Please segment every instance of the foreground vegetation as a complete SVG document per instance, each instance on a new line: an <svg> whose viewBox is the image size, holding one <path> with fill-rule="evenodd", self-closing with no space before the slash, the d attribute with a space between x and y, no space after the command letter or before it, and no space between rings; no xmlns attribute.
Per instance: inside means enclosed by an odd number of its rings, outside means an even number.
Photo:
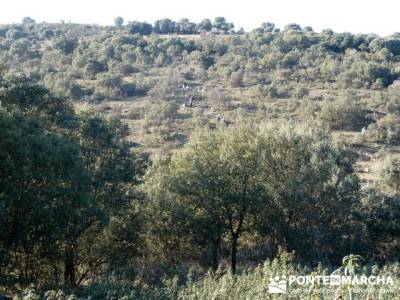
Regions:
<svg viewBox="0 0 400 300"><path fill-rule="evenodd" d="M115 26L37 23L28 17L22 23L0 26L0 171L0 292L26 299L88 299L287 299L283 296L267 294L270 276L332 273L351 252L365 257L360 274L380 274L395 277L395 285L381 291L367 287L355 292L360 299L396 299L399 289L400 151L400 38L397 34L387 38L371 35L338 34L328 29L316 34L311 28L290 24L281 31L269 22L247 34L222 18L195 24L185 19L178 22L162 19L153 25L116 19ZM329 290L326 295L315 287L288 291L291 298L330 299L338 296L349 297L353 287Z"/></svg>
<svg viewBox="0 0 400 300"><path fill-rule="evenodd" d="M203 299L288 299L288 294L290 299L352 299L394 299L398 299L399 284L398 277L393 285L368 287L364 285L333 286L313 285L301 285L294 283L287 288L287 294L269 294L269 279L278 276L302 276L311 274L328 275L333 271L321 266L314 269L303 267L294 263L292 254L282 253L281 255L254 268L243 270L239 276L220 269L215 273L209 272L200 279L195 278L193 273L189 273L184 285L177 277L165 279L159 287L141 288L136 283L121 279L116 276L111 276L89 287L84 287L78 292L82 295L78 299ZM358 265L357 274L380 276L392 276L399 273L399 263L387 265L383 268L373 265ZM38 299L38 298L59 300L64 299L77 299L75 295L62 290L52 290L40 295L32 288L26 290L18 299Z"/></svg>

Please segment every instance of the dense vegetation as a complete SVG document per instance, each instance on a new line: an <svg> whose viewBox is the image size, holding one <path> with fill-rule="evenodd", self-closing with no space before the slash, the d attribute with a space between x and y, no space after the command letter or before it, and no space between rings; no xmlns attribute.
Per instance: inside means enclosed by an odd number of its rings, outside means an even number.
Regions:
<svg viewBox="0 0 400 300"><path fill-rule="evenodd" d="M325 31L317 33L310 28L291 23L282 30L267 22L250 33L234 29L234 25L223 18L193 23L186 19L175 22L165 18L152 24L115 19L115 26L36 23L32 18L24 18L22 24L0 25L0 293L18 295L24 299L72 299L76 297L98 299L265 299L269 276L310 272L330 273L340 265L344 256L354 252L364 257L363 274L399 275L400 201L400 35L385 37ZM364 289L361 297L398 298L398 281L395 289L382 295ZM337 291L325 296L312 292L309 297L331 299ZM307 297L306 290L292 297Z"/></svg>

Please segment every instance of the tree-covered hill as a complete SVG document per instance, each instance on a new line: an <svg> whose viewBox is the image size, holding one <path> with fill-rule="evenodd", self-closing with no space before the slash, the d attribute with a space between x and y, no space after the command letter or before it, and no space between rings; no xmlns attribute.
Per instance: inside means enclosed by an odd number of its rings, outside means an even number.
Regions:
<svg viewBox="0 0 400 300"><path fill-rule="evenodd" d="M147 23L131 22L124 24L124 20L117 18L114 26L85 25L66 23L55 24L37 23L30 18L25 18L21 24L3 25L0 29L0 60L5 74L24 73L44 84L54 93L64 95L74 100L79 109L108 113L123 119L129 124L138 142L148 149L170 148L185 141L199 122L215 123L221 113L225 121L232 121L236 116L245 114L252 118L268 119L281 117L300 120L317 117L329 123L332 129L360 132L363 127L371 126L365 135L355 138L397 145L399 138L394 114L398 112L398 89L400 38L397 34L385 38L366 34L335 33L331 30L325 30L320 33L313 32L312 28L291 24L280 30L271 23L266 22L251 32L235 31L234 26L223 18L217 18L213 21L206 19L198 24L193 23L186 19L175 22L168 19L159 20L153 25ZM183 106L191 101L194 105L184 108Z"/></svg>
<svg viewBox="0 0 400 300"><path fill-rule="evenodd" d="M24 18L21 24L0 25L0 293L20 294L33 283L32 297L49 289L60 289L66 293L99 299L208 299L218 290L223 300L261 296L249 288L253 280L263 292L263 275L280 270L280 264L294 271L332 271L346 254L357 253L366 258L365 274L398 272L398 265L388 263L399 260L400 112L400 34L384 37L367 34L336 33L329 29L319 32L293 23L280 30L268 21L250 32L238 29L223 17L194 23L185 18L179 21L163 19L151 24L144 22L128 22L116 17L114 27L65 23L36 23L32 18ZM45 299L62 299L61 292L49 292ZM290 255L290 263L277 260Z"/></svg>

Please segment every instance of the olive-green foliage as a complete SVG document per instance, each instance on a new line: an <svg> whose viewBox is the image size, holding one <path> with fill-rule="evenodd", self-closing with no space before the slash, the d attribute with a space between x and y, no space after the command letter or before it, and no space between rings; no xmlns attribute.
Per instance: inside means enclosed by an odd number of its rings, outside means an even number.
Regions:
<svg viewBox="0 0 400 300"><path fill-rule="evenodd" d="M201 281L188 284L180 290L178 295L185 299L208 299L212 298L231 299L286 299L291 296L295 299L335 299L338 295L338 289L331 286L325 289L324 293L317 289L322 287L309 285L306 287L294 284L290 285L287 290L287 294L277 294L271 295L268 290L268 285L271 279L278 275L281 278L288 275L301 276L305 274L322 275L328 275L332 272L327 269L319 267L311 270L294 264L290 255L284 254L278 258L271 261L266 261L264 264L252 269L245 270L240 276L234 276L227 274L221 276L217 276L211 273L207 274ZM377 290L371 292L367 289L360 289L355 293L356 297L364 298L373 297L380 295L381 299L398 299L398 281L395 286L385 287L384 293ZM374 274L392 276L399 264L394 264L381 269L377 266L370 266L364 267L360 273L365 275ZM343 297L349 297L349 293L339 293Z"/></svg>
<svg viewBox="0 0 400 300"><path fill-rule="evenodd" d="M389 112L398 113L400 112L400 81L395 81L390 87L389 85L388 92L389 100L387 104Z"/></svg>
<svg viewBox="0 0 400 300"><path fill-rule="evenodd" d="M363 195L361 211L362 217L365 221L367 239L366 237L367 248L374 252L376 256L383 260L387 259L389 257L398 258L399 249L398 242L400 237L399 234L399 228L400 224L397 221L400 215L400 204L397 197L383 192L379 189L375 187L365 189Z"/></svg>
<svg viewBox="0 0 400 300"><path fill-rule="evenodd" d="M349 230L352 224L350 210L353 204L357 202L359 183L352 166L356 158L350 149L340 145L333 144L327 132L323 127L316 129L311 124L298 124L284 125L279 124L264 127L263 134L268 137L266 147L270 149L270 159L266 166L268 170L265 180L270 193L272 193L275 208L280 210L279 216L284 222L280 224L281 236L275 236L276 240L282 239L287 241L290 249L294 249L301 255L310 255L310 250L317 257L323 254L335 256L333 248L339 245L345 246L346 241L340 239L333 242L338 237L336 231ZM334 219L348 220L342 226L335 228L327 224ZM271 230L271 224L260 223L260 232ZM314 244L312 251L308 245ZM317 227L319 233L315 236Z"/></svg>
<svg viewBox="0 0 400 300"><path fill-rule="evenodd" d="M154 26L145 22L131 22L123 27L123 18L116 18L116 26L122 30L116 30L115 26L104 27L93 25L32 23L28 26L17 24L4 26L0 32L1 61L6 62L10 71L28 70L36 73L42 81L48 72L65 74L58 81L73 74L71 85L65 86L65 95L71 86L80 86L83 80L89 81L96 80L98 74L107 73L126 76L138 71L146 74L155 67L192 67L193 61L205 70L213 68L225 79L229 78L234 86L266 84L269 78L276 78L278 92L285 84L282 79L298 83L335 83L348 88L365 88L379 89L387 87L398 77L396 55L399 42L398 37L384 38L368 35L353 35L349 33L338 34L331 31L316 33L306 27L302 28L296 24L288 26L287 30L279 31L272 24L267 22L247 36L234 34L232 24L222 17L218 17L213 22L207 19L196 25L185 18L177 22L167 19L162 19L155 22ZM170 33L185 34L198 34L204 31L208 31L213 33L201 39L190 39L179 37L162 36ZM124 93L117 95L113 89L109 89L105 96L124 97ZM269 93L275 98L273 88ZM219 33L230 34L215 37ZM282 97L285 93L278 93L277 97ZM150 35L147 39L142 35ZM161 36L151 35L152 32Z"/></svg>
<svg viewBox="0 0 400 300"><path fill-rule="evenodd" d="M368 126L367 135L375 140L388 145L398 145L400 142L400 116L393 114L387 114L387 115L376 121L376 123L373 123Z"/></svg>
<svg viewBox="0 0 400 300"><path fill-rule="evenodd" d="M59 254L62 250L65 239L70 238L73 233L80 230L80 220L92 218L93 214L89 199L89 179L81 158L78 145L56 133L47 132L39 120L23 116L17 113L9 113L2 110L0 116L0 121L2 126L0 151L1 170L0 222L2 227L0 239L0 264L4 273L2 279L8 281L2 284L12 284L16 281L24 284L38 280L51 280L51 271L47 264L57 261ZM40 274L39 278L34 274Z"/></svg>
<svg viewBox="0 0 400 300"><path fill-rule="evenodd" d="M332 259L338 259L337 253L354 239L351 235L352 221L351 208L357 201L359 184L352 167L355 157L348 149L333 145L325 131L321 129L313 129L308 125L297 124L285 125L264 124L259 126L239 122L239 125L215 131L201 131L193 135L188 144L172 156L170 161L160 160L154 164L146 178L146 189L151 200L149 210L157 216L153 222L160 229L154 234L161 240L170 234L169 241L175 239L177 249L183 249L194 236L197 241L208 244L212 252L207 262L215 267L218 263L222 241L230 242L232 266L235 269L237 244L244 230L250 234L260 234L271 238L270 247L286 247L305 257L327 255ZM349 239L341 239L337 232L349 232ZM158 217L161 213L166 218L163 223L159 223ZM341 220L339 225L331 226L336 220Z"/></svg>
<svg viewBox="0 0 400 300"><path fill-rule="evenodd" d="M123 25L124 21L125 20L121 17L118 17L114 19L114 23L117 27L121 27Z"/></svg>
<svg viewBox="0 0 400 300"><path fill-rule="evenodd" d="M381 175L382 183L392 190L395 195L399 197L400 189L400 155L391 155L393 156L388 156L384 162L381 169Z"/></svg>
<svg viewBox="0 0 400 300"><path fill-rule="evenodd" d="M48 89L25 76L14 76L9 79L1 79L0 84L0 102L2 107L10 111L14 110L20 112L25 115L34 115L42 118L44 122L49 121L60 126L66 126L73 116L74 113L66 98L58 97L50 93Z"/></svg>
<svg viewBox="0 0 400 300"><path fill-rule="evenodd" d="M189 275L185 284L179 284L177 278L166 279L157 287L142 289L138 286L127 281L113 277L87 287L79 295L79 299L90 299L94 297L102 298L135 299L258 299L286 299L290 296L294 299L335 299L335 297L342 297L342 299L350 299L350 293L356 299L372 299L376 298L384 300L398 299L399 281L394 275L398 272L399 264L395 263L383 266L371 265L355 261L360 256L354 255L346 256L343 260L343 267L337 271L322 267L310 268L296 264L292 254L283 253L278 257L272 260L268 260L256 267L246 269L237 275L209 272L199 280L193 281ZM287 287L287 294L270 294L268 286L271 279L276 277L301 276L311 275L318 276L334 274L344 275L344 270L349 270L349 276L362 275L368 276L372 275L383 277L391 276L394 280L394 285L380 285L373 290L363 285L354 287L344 286L300 285L293 283ZM61 291L47 291L48 299L60 300L65 299L75 299L73 294L70 298L64 298L68 294ZM38 296L33 288L30 294ZM32 297L27 299L37 299Z"/></svg>
<svg viewBox="0 0 400 300"><path fill-rule="evenodd" d="M159 100L176 100L179 96L179 98L183 97L179 91L179 85L180 83L178 78L174 78L173 76L170 76L164 80L160 81L159 81L150 89L149 93L148 93L151 98Z"/></svg>
<svg viewBox="0 0 400 300"><path fill-rule="evenodd" d="M222 111L228 107L230 106L231 98L227 93L220 88L215 88L207 92L207 98L208 102L212 104L217 110Z"/></svg>
<svg viewBox="0 0 400 300"><path fill-rule="evenodd" d="M356 92L350 90L344 92L337 100L333 101L327 100L323 103L321 108L320 117L323 121L328 122L332 129L348 129L359 130L363 127L369 124L370 121L365 106L361 101Z"/></svg>
<svg viewBox="0 0 400 300"><path fill-rule="evenodd" d="M266 286L265 275L280 269L298 270L293 263L266 263L267 267L252 268L238 276L226 275L225 265L238 263L237 273L251 265L275 256L283 249L295 252L295 257L307 264L339 265L341 256L360 251L369 260L374 258L382 262L398 258L398 194L395 159L385 165L381 185L367 197L359 188L360 183L354 172L355 154L346 147L332 142L326 129L314 117L319 116L335 130L359 130L375 120L365 133L365 142L375 141L395 147L398 142L399 83L399 35L382 38L376 35L341 33L325 30L319 33L297 24L290 24L281 30L268 21L252 32L235 31L233 24L222 17L194 23L186 18L176 21L164 18L154 24L116 19L115 26L84 25L69 23L38 23L26 17L21 24L0 25L0 137L0 225L7 230L0 230L0 291L11 293L35 283L39 288L38 295L47 288L56 289L67 283L65 294L76 293L79 297L151 299L202 298L263 298ZM122 121L97 115L75 113L69 100L97 111L97 101L123 100L118 118L129 117L130 130ZM148 152L166 155L153 160L142 191L137 189L145 165L132 147L140 142ZM193 108L179 108L193 94L196 100ZM219 268L221 273L203 276L208 268ZM226 122L215 122L215 113L224 114ZM309 124L296 123L287 119L308 120ZM115 112L116 103L103 104ZM379 94L379 101L371 100L371 93ZM57 298L57 292L50 292L47 298ZM182 91L183 80L189 88ZM266 118L272 122L257 122Z"/></svg>
<svg viewBox="0 0 400 300"><path fill-rule="evenodd" d="M28 286L31 282L40 285L59 285L62 281L73 286L85 279L88 273L120 264L122 256L118 252L124 252L124 262L135 257L140 246L140 229L142 221L134 201L134 186L139 182L143 165L134 163L136 159L126 141L127 127L117 120L88 115L78 116L64 99L52 95L46 88L23 77L2 79L0 93L1 100L0 121L2 126L0 148L1 181L0 200L0 222L3 229L0 234L0 252L1 286L12 288Z"/></svg>

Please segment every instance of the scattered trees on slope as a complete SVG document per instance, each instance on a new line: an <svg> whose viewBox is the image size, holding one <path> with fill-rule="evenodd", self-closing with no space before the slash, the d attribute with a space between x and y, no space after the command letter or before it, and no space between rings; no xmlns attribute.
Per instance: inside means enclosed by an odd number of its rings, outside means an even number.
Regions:
<svg viewBox="0 0 400 300"><path fill-rule="evenodd" d="M218 252L224 239L230 243L231 265L232 272L236 271L238 240L246 232L250 234L257 232L271 238L275 244L290 250L295 250L306 257L309 253L311 244L315 246L315 257L328 257L338 259L337 252L347 243L339 237L338 232L348 232L350 237L351 218L351 207L356 203L359 186L357 179L353 172L354 155L343 148L333 146L326 135L320 131L301 126L299 130L293 126L253 125L241 124L231 128L214 131L201 131L194 135L184 149L175 153L168 162L162 160L149 171L147 181L149 193L152 200L151 211L160 210L162 214L168 214L173 228L177 225L188 229L188 233L197 236L202 233L206 235L201 238L212 245L213 267L218 257ZM186 237L175 237L179 240ZM298 236L302 236L301 243Z"/></svg>

